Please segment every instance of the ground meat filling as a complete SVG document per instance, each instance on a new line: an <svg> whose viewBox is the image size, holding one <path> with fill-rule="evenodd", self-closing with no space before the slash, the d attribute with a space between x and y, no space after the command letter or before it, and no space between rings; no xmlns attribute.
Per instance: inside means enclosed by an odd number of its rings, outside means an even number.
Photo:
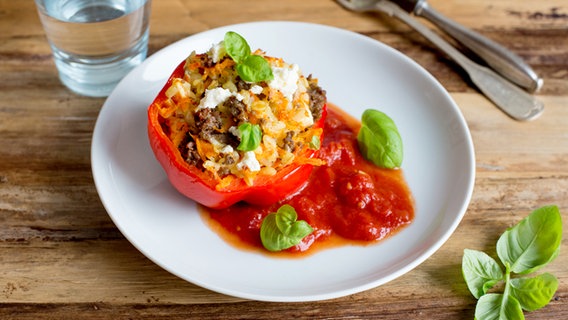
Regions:
<svg viewBox="0 0 568 320"><path fill-rule="evenodd" d="M180 149L181 154L185 156L185 161L191 165L192 165L196 167L201 167L202 163L202 161L200 155L198 154L195 142L191 139L191 136L187 135L186 137L186 141L182 142L180 145Z"/></svg>
<svg viewBox="0 0 568 320"><path fill-rule="evenodd" d="M283 141L284 143L284 147L287 151L292 152L295 150L296 146L293 140L293 138L295 134L293 131L288 131L286 134L286 136Z"/></svg>
<svg viewBox="0 0 568 320"><path fill-rule="evenodd" d="M246 90L249 91L252 85L243 80L239 77L237 77L236 80L236 86L238 91Z"/></svg>
<svg viewBox="0 0 568 320"><path fill-rule="evenodd" d="M236 97L232 96L226 102L227 106L230 110L230 112L233 117L233 121L236 123L241 123L246 122L248 121L248 117L246 111L246 105L241 101L239 101Z"/></svg>
<svg viewBox="0 0 568 320"><path fill-rule="evenodd" d="M199 128L196 128L199 135L201 139L209 140L216 135L215 133L219 132L222 126L221 114L217 109L204 108L197 111L195 115L195 120L196 125L199 125Z"/></svg>
<svg viewBox="0 0 568 320"><path fill-rule="evenodd" d="M215 63L212 58L207 55L199 55L200 58L202 62L202 65L207 68L210 68L215 66Z"/></svg>
<svg viewBox="0 0 568 320"><path fill-rule="evenodd" d="M310 108L314 121L316 122L322 117L323 108L327 101L326 98L326 91L319 87L316 81L313 80L311 74L307 78L310 86L307 91L310 97Z"/></svg>

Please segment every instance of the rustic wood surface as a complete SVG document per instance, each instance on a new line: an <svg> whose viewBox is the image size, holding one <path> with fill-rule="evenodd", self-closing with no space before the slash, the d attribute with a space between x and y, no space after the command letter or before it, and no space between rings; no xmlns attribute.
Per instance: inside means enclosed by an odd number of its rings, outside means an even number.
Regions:
<svg viewBox="0 0 568 320"><path fill-rule="evenodd" d="M476 301L469 293L461 275L461 258L464 247L494 252L494 243L503 231L543 204L557 204L563 213L565 231L568 226L568 5L565 0L520 1L516 0L431 0L430 4L451 18L501 43L526 59L544 79L545 84L538 96L546 106L545 113L535 121L523 123L513 121L498 110L473 88L459 69L416 33L404 25L381 14L357 14L345 11L330 0L208 0L155 0L152 7L150 53L189 35L223 25L260 20L286 20L312 22L348 29L384 42L416 60L442 83L458 104L470 128L476 151L476 184L471 203L463 220L453 236L430 258L411 272L383 286L347 297L327 301L289 304L246 301L205 290L173 276L148 260L121 235L103 208L94 186L90 165L90 146L93 127L104 99L82 97L69 92L59 81L45 36L32 0L0 0L0 319L174 319L197 318L259 319L315 318L436 319L472 319ZM543 309L526 314L527 319L568 319L568 248L564 239L560 256L545 269L558 277L560 286L553 300Z"/></svg>

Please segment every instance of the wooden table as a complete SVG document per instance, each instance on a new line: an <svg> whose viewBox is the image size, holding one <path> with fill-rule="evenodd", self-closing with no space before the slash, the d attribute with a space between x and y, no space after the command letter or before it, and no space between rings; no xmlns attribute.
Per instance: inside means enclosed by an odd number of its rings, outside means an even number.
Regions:
<svg viewBox="0 0 568 320"><path fill-rule="evenodd" d="M455 20L505 45L527 60L544 79L544 86L538 96L546 106L545 113L536 121L521 123L508 118L473 88L459 69L416 33L404 25L383 15L366 15L347 12L330 0L215 0L155 0L152 6L150 53L189 35L223 25L260 20L286 20L312 22L348 29L379 40L411 57L433 74L451 94L463 113L471 131L476 151L476 184L471 203L463 220L454 234L431 258L409 273L380 287L347 297L326 301L294 304L247 301L202 289L170 274L147 259L122 236L105 211L96 192L90 166L90 147L93 128L104 99L81 97L70 92L59 82L47 42L32 1L0 0L0 319L155 319L226 318L234 319L287 318L472 319L476 301L469 293L461 275L461 260L464 247L494 253L494 244L502 232L542 205L556 203L564 214L564 230L568 227L568 9L565 0L522 1L514 0L431 0L431 5ZM564 240L560 256L545 269L559 277L560 286L553 300L543 309L526 314L527 319L568 319L568 247Z"/></svg>

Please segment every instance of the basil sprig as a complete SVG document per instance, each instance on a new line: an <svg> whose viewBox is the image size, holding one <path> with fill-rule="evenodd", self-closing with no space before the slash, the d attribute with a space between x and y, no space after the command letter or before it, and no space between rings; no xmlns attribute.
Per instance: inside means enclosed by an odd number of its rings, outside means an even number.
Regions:
<svg viewBox="0 0 568 320"><path fill-rule="evenodd" d="M261 129L259 125L248 123L243 123L237 127L240 133L240 143L237 148L238 150L245 151L253 151L261 144L262 134Z"/></svg>
<svg viewBox="0 0 568 320"><path fill-rule="evenodd" d="M250 47L247 42L242 36L235 32L229 31L224 35L224 43L227 54L236 62L236 70L241 79L248 82L255 83L272 80L274 76L268 62L264 57L257 55L252 55Z"/></svg>
<svg viewBox="0 0 568 320"><path fill-rule="evenodd" d="M544 273L532 278L526 277L512 278L513 273L522 275L530 273L541 268L557 257L562 239L562 224L560 212L557 206L546 206L533 211L530 215L502 234L497 243L497 255L505 267L505 273L493 258L480 251L465 249L462 261L462 273L469 289L475 298L479 299L475 311L476 320L491 319L524 319L523 310L530 311L539 309L547 305L554 295L558 287L558 279L550 273ZM498 282L504 282L504 293L488 293Z"/></svg>
<svg viewBox="0 0 568 320"><path fill-rule="evenodd" d="M362 116L361 127L357 137L359 148L364 158L370 161L380 167L391 169L400 167L403 159L403 149L402 140L394 121L384 113L373 109L367 109Z"/></svg>
<svg viewBox="0 0 568 320"><path fill-rule="evenodd" d="M261 242L266 249L270 251L279 251L287 249L298 244L308 235L313 232L312 227L304 220L297 221L297 214L295 210L292 206L285 204L278 209L276 213L272 213L266 216L262 223L260 231Z"/></svg>

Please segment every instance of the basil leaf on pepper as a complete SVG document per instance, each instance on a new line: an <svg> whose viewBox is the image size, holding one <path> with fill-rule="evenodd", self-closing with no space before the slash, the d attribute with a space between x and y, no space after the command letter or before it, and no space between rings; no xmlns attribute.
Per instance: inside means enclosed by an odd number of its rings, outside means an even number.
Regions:
<svg viewBox="0 0 568 320"><path fill-rule="evenodd" d="M251 49L247 42L242 36L235 32L230 31L225 34L224 39L224 44L228 55L237 63L241 63L245 58L251 54Z"/></svg>
<svg viewBox="0 0 568 320"><path fill-rule="evenodd" d="M247 42L242 36L235 32L230 31L225 34L224 41L225 49L227 53L236 63L236 70L241 79L248 82L255 83L272 80L274 78L270 65L266 59L259 55L252 55L250 47Z"/></svg>
<svg viewBox="0 0 568 320"><path fill-rule="evenodd" d="M359 148L363 156L368 160L380 167L391 169L400 167L403 159L403 149L402 140L394 121L384 113L377 110L369 109L362 114L362 125L357 137Z"/></svg>
<svg viewBox="0 0 568 320"><path fill-rule="evenodd" d="M270 251L279 251L287 249L296 245L301 242L303 238L313 232L313 228L304 220L297 221L297 214L294 208L289 205L283 205L278 209L276 213L272 213L265 217L262 223L260 231L260 235L263 246Z"/></svg>
<svg viewBox="0 0 568 320"><path fill-rule="evenodd" d="M237 149L243 151L253 151L261 144L262 134L261 129L259 125L247 123L240 124L238 127L240 134L241 141Z"/></svg>
<svg viewBox="0 0 568 320"><path fill-rule="evenodd" d="M272 70L269 64L266 59L261 56L257 55L249 55L240 63L236 65L237 72L241 78L245 81L253 83L269 80L273 78Z"/></svg>

